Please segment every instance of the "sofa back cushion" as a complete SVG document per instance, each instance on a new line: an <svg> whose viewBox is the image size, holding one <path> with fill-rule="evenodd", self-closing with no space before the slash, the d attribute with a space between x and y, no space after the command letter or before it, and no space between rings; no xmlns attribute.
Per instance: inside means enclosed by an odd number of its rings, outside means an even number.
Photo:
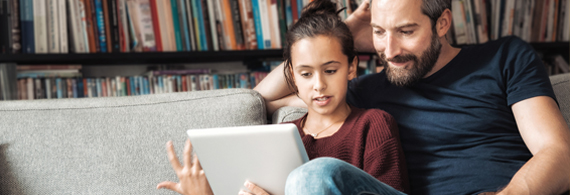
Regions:
<svg viewBox="0 0 570 195"><path fill-rule="evenodd" d="M163 190L154 189L158 183L165 180L179 181L169 165L164 144L169 140L173 141L178 154L181 157L187 129L230 126L257 125L266 123L265 106L262 98L256 91L241 89L220 90L124 97L19 101L0 101L0 190L1 194L173 194Z"/></svg>

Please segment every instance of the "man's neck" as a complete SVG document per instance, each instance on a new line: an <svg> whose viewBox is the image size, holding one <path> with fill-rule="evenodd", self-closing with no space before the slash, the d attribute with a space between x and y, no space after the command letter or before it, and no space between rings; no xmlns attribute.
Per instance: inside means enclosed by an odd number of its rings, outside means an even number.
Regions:
<svg viewBox="0 0 570 195"><path fill-rule="evenodd" d="M422 78L426 78L432 75L447 65L451 60L457 56L461 49L459 48L455 48L450 45L445 38L440 38L440 42L442 45L440 54L436 63L430 72L429 72Z"/></svg>

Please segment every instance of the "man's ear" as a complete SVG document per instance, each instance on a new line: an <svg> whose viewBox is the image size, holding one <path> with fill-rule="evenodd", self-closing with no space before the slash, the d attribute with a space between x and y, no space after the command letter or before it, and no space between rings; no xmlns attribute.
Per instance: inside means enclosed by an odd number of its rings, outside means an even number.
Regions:
<svg viewBox="0 0 570 195"><path fill-rule="evenodd" d="M450 10L451 9L446 9L441 15L438 19L436 23L436 28L438 35L438 37L442 37L445 36L451 27L452 23L452 14Z"/></svg>
<svg viewBox="0 0 570 195"><path fill-rule="evenodd" d="M351 64L349 64L348 76L348 80L351 80L357 77L357 68L359 61L359 60L358 56L355 56L354 59L353 59Z"/></svg>

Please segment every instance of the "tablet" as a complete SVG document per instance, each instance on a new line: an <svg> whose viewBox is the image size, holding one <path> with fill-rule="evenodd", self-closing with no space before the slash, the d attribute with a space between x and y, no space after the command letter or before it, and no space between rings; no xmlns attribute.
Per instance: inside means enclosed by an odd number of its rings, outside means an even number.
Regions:
<svg viewBox="0 0 570 195"><path fill-rule="evenodd" d="M289 173L309 160L298 131L294 124L279 124L274 125L245 126L203 129L192 129L187 131L190 140L194 151L197 155L214 194L237 194L241 189L245 189L244 182L248 180L265 189L268 193L276 195L284 194L285 183Z"/></svg>

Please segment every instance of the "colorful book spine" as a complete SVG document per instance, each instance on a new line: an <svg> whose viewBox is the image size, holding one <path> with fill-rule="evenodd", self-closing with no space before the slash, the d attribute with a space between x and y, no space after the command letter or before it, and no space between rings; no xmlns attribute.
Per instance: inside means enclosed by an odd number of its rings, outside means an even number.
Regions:
<svg viewBox="0 0 570 195"><path fill-rule="evenodd" d="M209 49L215 51L219 51L219 44L217 28L216 22L215 9L214 10L215 4L216 3L211 1L207 3L209 24L210 34L212 45L213 46Z"/></svg>
<svg viewBox="0 0 570 195"><path fill-rule="evenodd" d="M184 44L185 47L184 48L185 51L191 51L190 36L189 30L190 31L188 24L187 16L188 14L186 10L186 1L184 0L178 0L179 6L178 5L180 17L180 26L182 29L181 28L182 37Z"/></svg>
<svg viewBox="0 0 570 195"><path fill-rule="evenodd" d="M257 40L258 49L265 49L265 46L263 36L263 29L261 19L260 9L259 2L261 0L252 0L252 7L255 25L255 29Z"/></svg>
<svg viewBox="0 0 570 195"><path fill-rule="evenodd" d="M176 44L176 51L182 51L182 43L180 29L179 17L178 10L178 5L177 0L170 0L171 2L171 6L173 22L174 32L174 36Z"/></svg>
<svg viewBox="0 0 570 195"><path fill-rule="evenodd" d="M44 0L34 0L33 3L34 11L33 15L34 19L35 53L48 53L48 43L47 41L48 37L47 33L46 6L46 1Z"/></svg>
<svg viewBox="0 0 570 195"><path fill-rule="evenodd" d="M105 24L105 18L103 10L103 4L102 0L95 0L95 8L97 15L96 20L98 33L99 39L98 37L101 52L105 53L108 52L107 47L107 42Z"/></svg>

